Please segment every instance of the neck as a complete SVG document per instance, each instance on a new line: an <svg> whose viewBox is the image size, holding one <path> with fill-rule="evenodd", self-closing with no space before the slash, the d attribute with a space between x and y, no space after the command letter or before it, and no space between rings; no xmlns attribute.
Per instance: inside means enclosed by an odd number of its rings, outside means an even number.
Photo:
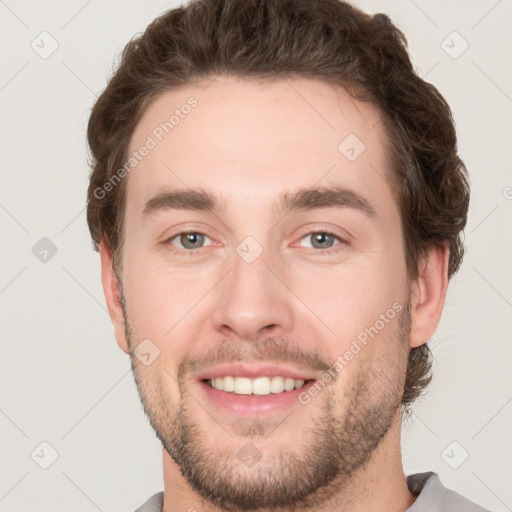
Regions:
<svg viewBox="0 0 512 512"><path fill-rule="evenodd" d="M376 510L383 512L404 512L414 503L415 497L408 489L402 464L400 436L401 432L401 411L399 410L388 433L373 453L367 464L352 475L350 483L345 482L340 493L335 491L339 487L336 481L331 483L332 495L320 508L310 509L300 509L292 505L290 508L273 509L272 511L287 512L292 510L296 512L368 512ZM164 501L163 512L226 512L195 493L181 473L178 466L164 448L163 453L164 487ZM257 512L268 512L261 509Z"/></svg>

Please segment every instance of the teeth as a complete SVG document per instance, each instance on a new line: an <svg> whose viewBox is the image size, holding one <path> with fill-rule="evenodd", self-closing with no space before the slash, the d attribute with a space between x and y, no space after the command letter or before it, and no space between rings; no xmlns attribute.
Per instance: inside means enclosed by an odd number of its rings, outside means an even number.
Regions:
<svg viewBox="0 0 512 512"><path fill-rule="evenodd" d="M242 377L224 376L226 377L217 377L207 382L215 389L228 392L233 392L236 394L248 395L252 394L257 395L268 395L272 393L280 393L284 391L290 391L300 388L304 386L305 381L300 379L286 378L278 376L276 377L260 377L253 379Z"/></svg>
<svg viewBox="0 0 512 512"><path fill-rule="evenodd" d="M233 392L235 388L234 381L234 377L230 376L227 376L223 379L221 378L218 380L223 381L223 385L222 390L229 392Z"/></svg>

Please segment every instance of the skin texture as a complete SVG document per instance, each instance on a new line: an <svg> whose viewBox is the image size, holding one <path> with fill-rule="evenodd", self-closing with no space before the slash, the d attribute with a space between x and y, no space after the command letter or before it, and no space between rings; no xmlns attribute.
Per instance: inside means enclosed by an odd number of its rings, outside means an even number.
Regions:
<svg viewBox="0 0 512 512"><path fill-rule="evenodd" d="M387 178L390 172L386 151L386 138L375 107L352 99L345 91L320 81L305 79L258 82L219 75L215 79L163 93L150 104L132 136L130 151L139 149L159 124L193 95L198 103L128 175L125 237L119 286L112 269L111 251L103 243L100 248L103 285L118 344L130 357L144 408L162 444L165 488L164 510L309 510L404 511L414 499L407 489L400 454L401 401L409 348L425 343L434 333L441 315L447 284L447 250L433 247L421 262L419 280L408 282L399 211ZM401 309L316 397L305 405L298 402L285 411L260 416L232 414L214 407L202 392L196 372L214 366L216 361L270 362L305 371L319 379L365 328L370 327L395 304ZM338 185L362 195L376 211L373 217L351 206L282 213L273 204L281 194L302 188ZM155 196L169 190L199 188L221 197L222 212L161 209L144 218L144 204ZM352 162L337 147L351 133L364 142L365 150ZM139 343L148 339L161 353L147 367L132 353ZM235 249L249 235L264 251L248 264ZM236 455L249 444L258 451L259 461L249 467ZM177 234L186 230L206 235L195 246ZM331 232L338 236L316 243L311 231Z"/></svg>

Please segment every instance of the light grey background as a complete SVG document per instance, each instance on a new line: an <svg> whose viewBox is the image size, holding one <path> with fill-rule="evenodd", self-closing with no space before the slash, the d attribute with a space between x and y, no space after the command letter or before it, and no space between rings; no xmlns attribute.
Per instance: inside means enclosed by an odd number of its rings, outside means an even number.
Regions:
<svg viewBox="0 0 512 512"><path fill-rule="evenodd" d="M129 369L129 358L116 346L101 287L99 256L93 252L85 218L85 199L88 177L85 131L90 107L105 85L115 58L133 35L143 30L152 19L174 4L162 1L83 0L44 2L24 0L0 0L0 45L3 50L0 72L1 144L0 216L2 241L0 275L1 344L0 375L0 511L132 511L151 494L163 488L160 445L144 415ZM510 371L512 351L511 220L512 67L511 60L512 4L510 0L453 1L437 0L360 0L356 4L371 12L386 12L406 34L417 70L442 91L452 108L458 129L460 150L471 175L472 200L466 238L467 254L463 267L451 284L441 324L432 342L435 358L435 379L426 398L417 406L411 422L404 426L403 446L405 473L430 470L438 472L444 484L495 511L512 510L512 379ZM44 253L45 247L44 236L57 247L57 254ZM39 466L51 463L53 449L59 456L46 470ZM51 56L46 55L56 40L58 47Z"/></svg>

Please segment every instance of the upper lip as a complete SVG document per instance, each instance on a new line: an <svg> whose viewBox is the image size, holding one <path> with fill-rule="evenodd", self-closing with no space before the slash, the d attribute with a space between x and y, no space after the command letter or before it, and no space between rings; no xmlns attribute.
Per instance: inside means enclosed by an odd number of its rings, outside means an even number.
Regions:
<svg viewBox="0 0 512 512"><path fill-rule="evenodd" d="M195 377L199 380L203 380L226 376L254 378L267 376L268 377L278 376L300 380L314 380L315 376L309 372L291 367L281 366L274 364L258 364L258 365L243 363L226 363L204 370Z"/></svg>

